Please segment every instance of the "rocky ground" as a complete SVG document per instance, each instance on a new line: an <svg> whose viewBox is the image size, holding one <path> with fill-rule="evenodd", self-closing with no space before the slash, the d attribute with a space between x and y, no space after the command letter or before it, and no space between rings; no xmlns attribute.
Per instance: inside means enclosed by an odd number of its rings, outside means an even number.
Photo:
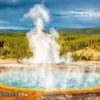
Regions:
<svg viewBox="0 0 100 100"><path fill-rule="evenodd" d="M93 93L95 94L91 93L93 94L86 94L74 95L60 94L50 94L42 96L36 99L37 100L100 100L100 93Z"/></svg>
<svg viewBox="0 0 100 100"><path fill-rule="evenodd" d="M100 74L100 62L71 62L73 63L61 64L45 64L45 68L48 70L51 66L52 71L67 72L67 71L72 72L78 72L89 73L94 72ZM1 63L0 66L0 73L2 73L8 71L24 70L33 70L33 71L37 70L41 70L43 65L39 64L30 65L26 64L12 63Z"/></svg>

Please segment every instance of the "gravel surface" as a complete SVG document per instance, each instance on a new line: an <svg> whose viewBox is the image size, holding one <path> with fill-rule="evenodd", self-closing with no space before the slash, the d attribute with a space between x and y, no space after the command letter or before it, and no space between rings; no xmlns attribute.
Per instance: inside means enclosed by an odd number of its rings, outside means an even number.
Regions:
<svg viewBox="0 0 100 100"><path fill-rule="evenodd" d="M71 95L63 94L49 94L42 96L41 97L36 99L37 100L100 100L100 93L93 93L95 94L91 93L93 94L85 94L73 95L69 94Z"/></svg>

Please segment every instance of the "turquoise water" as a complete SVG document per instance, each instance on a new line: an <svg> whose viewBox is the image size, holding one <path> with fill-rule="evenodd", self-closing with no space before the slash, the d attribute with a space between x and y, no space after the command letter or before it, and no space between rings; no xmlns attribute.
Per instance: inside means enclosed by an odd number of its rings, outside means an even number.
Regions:
<svg viewBox="0 0 100 100"><path fill-rule="evenodd" d="M64 89L68 89L85 88L91 88L100 86L100 75L98 74L93 73L89 74L86 74L78 72L77 73L73 72L61 72L53 73L49 75L50 74L46 73L43 76L40 72L26 71L14 71L12 72L8 72L1 74L0 75L0 83L5 84L3 85L18 87L24 88L39 89L61 89L59 90Z"/></svg>

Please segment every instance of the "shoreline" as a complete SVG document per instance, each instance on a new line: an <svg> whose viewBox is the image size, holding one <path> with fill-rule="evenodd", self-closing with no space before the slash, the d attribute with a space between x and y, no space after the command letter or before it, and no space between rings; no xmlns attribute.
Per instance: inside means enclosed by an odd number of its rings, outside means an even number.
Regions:
<svg viewBox="0 0 100 100"><path fill-rule="evenodd" d="M58 90L54 91L54 90L51 91L47 90L49 91L41 90L30 90L32 89L28 90L30 89L17 88L6 86L0 84L0 92L7 93L13 93L11 92L20 93L28 93L28 97L21 97L20 96L18 100L23 100L25 98L25 100L38 100L38 98L41 98L39 100L53 100L49 98L50 99L41 99L43 97L48 98L48 96L52 98L52 97L56 98L55 97L60 95L61 96L65 96L65 94L68 98L70 95L71 98L75 98L75 97L79 98L79 97L83 98L85 94L86 98L88 96L92 97L90 96L94 95L98 97L98 94L100 94L100 87L88 89L82 89L68 90ZM6 97L7 100L9 99L10 100L16 100L16 97ZM3 99L1 100L5 100L5 97L0 97L1 98ZM60 99L58 100L63 100L61 99ZM76 100L81 100L79 99L78 99ZM95 98L94 100L96 100ZM97 100L99 100L98 98Z"/></svg>
<svg viewBox="0 0 100 100"><path fill-rule="evenodd" d="M16 58L8 58L4 59L0 58L0 63L19 63L17 62L21 63L21 60L17 60ZM90 60L81 60L77 61L73 61L69 63L75 63L73 62L78 63L80 62L81 63L93 63L91 62L96 63L96 62L100 63L100 61L98 61L92 60L94 61Z"/></svg>
<svg viewBox="0 0 100 100"><path fill-rule="evenodd" d="M82 94L87 93L92 93L96 92L96 93L100 92L100 86L92 88L82 88L70 89L62 90L64 89L60 90L55 89L49 90L42 89L38 89L24 88L19 88L21 87L17 88L19 87L7 86L3 84L0 84L0 88L12 89L16 91L18 90L19 91L29 91L27 92L31 91L29 92L35 92L48 93L58 93L62 94L60 93L67 94L79 94L84 93Z"/></svg>
<svg viewBox="0 0 100 100"><path fill-rule="evenodd" d="M66 71L74 72L89 73L93 72L94 73L100 74L100 62L70 62L72 63L62 64L44 64L45 68L48 70L50 68L51 68L53 72L68 72ZM25 71L23 70L30 71L40 71L41 70L43 65L41 64L36 64L32 65L28 64L14 63L1 63L0 66L0 73L3 73L9 71L18 71L16 70L21 71Z"/></svg>

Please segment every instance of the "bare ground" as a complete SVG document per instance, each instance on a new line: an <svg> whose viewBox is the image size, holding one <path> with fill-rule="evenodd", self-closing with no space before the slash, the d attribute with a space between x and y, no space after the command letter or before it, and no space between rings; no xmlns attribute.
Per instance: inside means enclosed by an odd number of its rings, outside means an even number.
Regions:
<svg viewBox="0 0 100 100"><path fill-rule="evenodd" d="M73 95L69 94L71 95L65 94L50 94L42 96L36 99L37 100L100 100L100 93L90 93L86 94Z"/></svg>

